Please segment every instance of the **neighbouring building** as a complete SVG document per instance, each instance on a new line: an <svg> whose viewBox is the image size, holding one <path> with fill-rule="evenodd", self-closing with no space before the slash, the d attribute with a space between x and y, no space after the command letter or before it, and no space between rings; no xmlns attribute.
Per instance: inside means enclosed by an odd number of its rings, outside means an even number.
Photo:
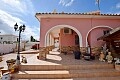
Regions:
<svg viewBox="0 0 120 80"><path fill-rule="evenodd" d="M14 52L15 48L17 52L18 40L18 36L11 34L0 34L0 54L1 54L7 53ZM23 47L22 43L21 45L21 49Z"/></svg>
<svg viewBox="0 0 120 80"><path fill-rule="evenodd" d="M18 36L11 34L4 34L0 35L0 44L14 44L12 43L17 42Z"/></svg>

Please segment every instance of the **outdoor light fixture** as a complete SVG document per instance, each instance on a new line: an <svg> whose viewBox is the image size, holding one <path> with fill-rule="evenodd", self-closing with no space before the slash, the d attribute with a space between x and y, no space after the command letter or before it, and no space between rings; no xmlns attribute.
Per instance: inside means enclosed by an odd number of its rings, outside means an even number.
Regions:
<svg viewBox="0 0 120 80"><path fill-rule="evenodd" d="M18 50L16 62L17 65L20 65L20 42L21 32L24 32L26 26L24 24L19 27L18 26L17 22L14 26L15 31L19 31L18 46Z"/></svg>
<svg viewBox="0 0 120 80"><path fill-rule="evenodd" d="M1 42L3 38L4 37L1 37Z"/></svg>

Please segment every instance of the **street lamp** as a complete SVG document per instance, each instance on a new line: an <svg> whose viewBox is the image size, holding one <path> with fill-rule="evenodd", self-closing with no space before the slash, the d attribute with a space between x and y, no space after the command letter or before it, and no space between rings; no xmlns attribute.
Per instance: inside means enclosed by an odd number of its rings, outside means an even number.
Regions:
<svg viewBox="0 0 120 80"><path fill-rule="evenodd" d="M14 26L15 31L19 31L18 46L18 52L16 62L17 65L20 65L20 42L21 32L24 32L25 28L25 25L24 24L19 27L18 26L17 22Z"/></svg>
<svg viewBox="0 0 120 80"><path fill-rule="evenodd" d="M2 45L2 41L3 37L1 37L1 43Z"/></svg>

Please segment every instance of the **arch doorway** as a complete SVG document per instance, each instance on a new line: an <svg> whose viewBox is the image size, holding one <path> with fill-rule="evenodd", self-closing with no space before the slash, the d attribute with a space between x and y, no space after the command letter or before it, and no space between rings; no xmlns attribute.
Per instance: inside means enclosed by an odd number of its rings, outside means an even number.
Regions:
<svg viewBox="0 0 120 80"><path fill-rule="evenodd" d="M95 27L94 27L90 30L88 32L86 38L86 46L90 45L92 47L102 47L100 46L104 45L105 42L103 41L97 41L97 37L98 38L103 35L104 35L104 31L105 31L109 30L114 29L108 26L97 26Z"/></svg>
<svg viewBox="0 0 120 80"><path fill-rule="evenodd" d="M45 46L49 46L54 45L56 47L57 47L60 46L58 47L63 46L72 46L77 45L81 47L83 46L82 43L82 36L80 32L74 27L69 25L58 25L56 26L55 26L48 30L45 36Z"/></svg>

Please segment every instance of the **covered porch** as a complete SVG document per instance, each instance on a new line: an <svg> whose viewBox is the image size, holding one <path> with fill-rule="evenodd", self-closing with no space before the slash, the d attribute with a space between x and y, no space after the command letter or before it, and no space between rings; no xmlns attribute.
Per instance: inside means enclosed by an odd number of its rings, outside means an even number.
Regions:
<svg viewBox="0 0 120 80"><path fill-rule="evenodd" d="M114 57L119 57L120 59L120 27L118 27L110 31L107 31L107 33L97 39L97 40L101 40L105 41L106 45L106 49L107 49L111 52L112 52Z"/></svg>

